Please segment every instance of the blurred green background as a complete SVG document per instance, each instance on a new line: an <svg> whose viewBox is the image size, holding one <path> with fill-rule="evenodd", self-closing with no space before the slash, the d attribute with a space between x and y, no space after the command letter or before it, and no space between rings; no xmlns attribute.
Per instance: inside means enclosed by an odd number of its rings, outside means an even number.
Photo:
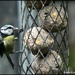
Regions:
<svg viewBox="0 0 75 75"><path fill-rule="evenodd" d="M12 24L14 26L18 26L18 6L17 1L0 1L0 27L1 27L5 24ZM70 55L70 59L69 66L71 71L75 71L75 1L68 1L68 8L69 20L69 24L68 22L69 26L69 43ZM0 56L0 74L18 74L18 69L17 71L18 65L18 61L15 60L18 60L18 55L14 55L16 54L12 55L11 54L12 59L15 64L15 68L14 71L8 62L7 57L6 59L5 54L2 59ZM16 45L18 46L17 42ZM17 46L16 49L18 49Z"/></svg>
<svg viewBox="0 0 75 75"><path fill-rule="evenodd" d="M69 52L70 55L70 59L69 57L70 61L69 64L70 70L75 72L75 1L68 1L68 9L69 21L68 20L69 28L69 48L70 52L69 50L70 54Z"/></svg>

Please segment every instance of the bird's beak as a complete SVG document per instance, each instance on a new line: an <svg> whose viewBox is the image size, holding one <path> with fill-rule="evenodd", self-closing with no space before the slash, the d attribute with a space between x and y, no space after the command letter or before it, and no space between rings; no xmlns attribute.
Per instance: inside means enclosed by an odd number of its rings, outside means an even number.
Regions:
<svg viewBox="0 0 75 75"><path fill-rule="evenodd" d="M18 28L16 27L14 27L13 30L18 30Z"/></svg>
<svg viewBox="0 0 75 75"><path fill-rule="evenodd" d="M18 36L22 31L23 33L23 29L20 29L20 31L18 27L14 27L13 29L15 37L16 36Z"/></svg>
<svg viewBox="0 0 75 75"><path fill-rule="evenodd" d="M17 37L18 37L18 33L19 31L18 27L14 27L13 30L14 36Z"/></svg>

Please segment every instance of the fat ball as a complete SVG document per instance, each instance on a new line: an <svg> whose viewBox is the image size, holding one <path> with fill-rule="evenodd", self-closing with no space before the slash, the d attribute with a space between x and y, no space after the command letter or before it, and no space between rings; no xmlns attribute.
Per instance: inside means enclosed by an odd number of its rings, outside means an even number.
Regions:
<svg viewBox="0 0 75 75"><path fill-rule="evenodd" d="M46 31L50 32L48 31L55 32L61 31L65 29L67 25L67 20L68 16L67 12L65 12L64 8L58 5L51 5L47 6L40 10L38 16L39 25L42 27L44 28L42 29L48 30Z"/></svg>
<svg viewBox="0 0 75 75"><path fill-rule="evenodd" d="M54 42L54 40L50 34L43 29L39 27L34 27L32 28L31 28L28 30L27 31L25 34L23 41L24 44L27 49L31 50L34 55L38 53L39 49L40 49L43 54L47 53L48 52L47 49L48 47L52 47L51 46Z"/></svg>
<svg viewBox="0 0 75 75"><path fill-rule="evenodd" d="M63 63L61 57L56 51L52 50L51 51L48 55L43 58L42 56L38 55L36 55L36 57L34 61L32 63L32 67L35 74L60 74L58 73L62 74Z"/></svg>

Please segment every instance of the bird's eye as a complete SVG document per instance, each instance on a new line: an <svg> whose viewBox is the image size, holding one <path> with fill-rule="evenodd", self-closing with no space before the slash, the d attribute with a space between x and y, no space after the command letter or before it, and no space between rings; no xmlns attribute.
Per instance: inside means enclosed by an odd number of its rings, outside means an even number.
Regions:
<svg viewBox="0 0 75 75"><path fill-rule="evenodd" d="M7 29L14 29L12 27L8 27Z"/></svg>

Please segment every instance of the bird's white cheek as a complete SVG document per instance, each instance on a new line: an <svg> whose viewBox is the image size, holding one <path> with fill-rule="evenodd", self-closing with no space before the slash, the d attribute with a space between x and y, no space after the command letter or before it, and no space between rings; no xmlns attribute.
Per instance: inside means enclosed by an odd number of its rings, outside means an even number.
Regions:
<svg viewBox="0 0 75 75"><path fill-rule="evenodd" d="M6 29L6 34L11 35L13 33L12 29L8 29L7 31Z"/></svg>

